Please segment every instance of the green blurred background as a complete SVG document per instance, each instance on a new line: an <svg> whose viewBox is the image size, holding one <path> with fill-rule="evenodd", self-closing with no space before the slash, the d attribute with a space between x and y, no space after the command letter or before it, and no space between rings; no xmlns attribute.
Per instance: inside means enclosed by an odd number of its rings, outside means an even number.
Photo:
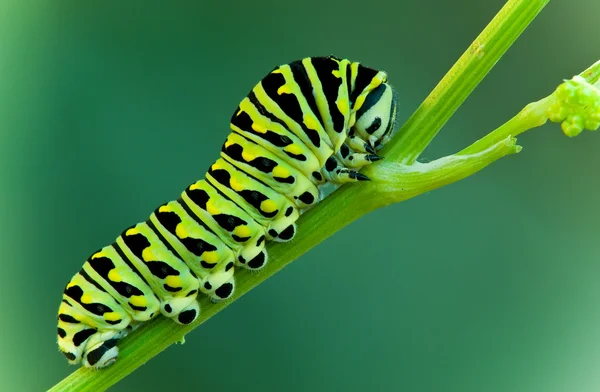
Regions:
<svg viewBox="0 0 600 392"><path fill-rule="evenodd" d="M177 196L182 188L199 177L217 155L228 130L228 120L238 102L271 67L306 56L334 54L386 70L400 94L402 120L406 119L503 4L503 0L308 1L289 3L262 0L250 2L68 1L43 2L4 0L0 4L0 298L0 391L37 391L47 389L74 370L57 351L55 317L64 285L91 252L111 241L126 226L143 219L156 205ZM600 273L598 233L600 185L598 177L600 135L587 134L568 140L555 124L520 137L523 153L502 160L462 182L370 214L332 237L188 336L185 345L171 347L111 389L115 391L156 391L168 388L223 391L600 391ZM460 149L507 119L527 103L549 94L558 83L600 59L600 3L596 0L552 1L441 132L422 158L429 160Z"/></svg>

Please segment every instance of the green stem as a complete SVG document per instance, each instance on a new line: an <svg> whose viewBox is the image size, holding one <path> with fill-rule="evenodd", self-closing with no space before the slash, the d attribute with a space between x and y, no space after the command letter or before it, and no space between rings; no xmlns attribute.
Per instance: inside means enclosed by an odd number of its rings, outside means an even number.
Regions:
<svg viewBox="0 0 600 392"><path fill-rule="evenodd" d="M188 326L180 326L167 319L160 317L145 324L121 342L119 359L111 366L100 371L80 368L52 388L51 391L101 391L111 386L172 344L182 340L186 334L307 251L348 224L376 208L413 197L436 188L456 181L474 173L501 157L518 151L513 138L507 137L492 143L482 143L458 157L447 157L425 164L405 165L414 162L443 125L489 71L549 0L509 0L492 21L463 55L399 132L399 136L390 142L383 152L386 160L367 169L373 181L369 183L344 186L302 216L298 222L299 230L294 240L287 244L270 243L267 248L269 253L269 262L263 270L253 274L243 271L236 273L236 292L232 300L216 304L211 303L203 296L200 301L202 310L199 320Z"/></svg>
<svg viewBox="0 0 600 392"><path fill-rule="evenodd" d="M579 75L583 77L591 84L595 84L599 82L600 80L600 60L599 60L584 71Z"/></svg>
<svg viewBox="0 0 600 392"><path fill-rule="evenodd" d="M525 131L545 124L548 119L547 111L556 100L556 98L553 94L536 102L531 103L526 106L515 116L498 128L473 144L457 153L457 155L469 154L482 148L482 146L488 146L497 142L509 136L515 137Z"/></svg>
<svg viewBox="0 0 600 392"><path fill-rule="evenodd" d="M406 164L414 163L442 127L514 42L550 0L509 0L463 54L452 68L444 77L410 118L398 131L399 136L386 145L382 152L386 158Z"/></svg>
<svg viewBox="0 0 600 392"><path fill-rule="evenodd" d="M383 162L370 174L377 185L379 194L375 203L378 208L390 204L400 202L449 184L474 174L498 159L507 155L521 152L521 147L516 144L516 139L511 136L507 136L503 139L490 143L477 143L469 147L470 153L456 154L438 159L427 163L420 163L416 162L411 165L406 165L393 162Z"/></svg>

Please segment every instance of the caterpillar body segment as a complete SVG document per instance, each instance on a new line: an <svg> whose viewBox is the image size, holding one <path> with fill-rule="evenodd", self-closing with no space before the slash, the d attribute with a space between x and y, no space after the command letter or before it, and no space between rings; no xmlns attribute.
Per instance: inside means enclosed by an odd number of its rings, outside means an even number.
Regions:
<svg viewBox="0 0 600 392"><path fill-rule="evenodd" d="M199 180L184 191L181 197L182 202L189 210L194 215L207 225L209 229L216 233L221 240L234 251L236 258L236 265L246 267L250 269L259 269L266 263L265 240L265 228L251 218L248 212L244 210L231 200L226 197L216 188L206 180Z"/></svg>
<svg viewBox="0 0 600 392"><path fill-rule="evenodd" d="M92 255L85 263L80 274L84 273L90 278L89 281L98 283L100 287L96 289L104 290L120 304L133 321L140 322L146 321L154 317L156 313L160 308L160 300L148 286L144 284L144 280L135 272L128 265L113 246L107 246Z"/></svg>
<svg viewBox="0 0 600 392"><path fill-rule="evenodd" d="M148 220L129 227L111 244L94 253L66 286L58 314L58 346L70 363L95 368L107 367L117 359L119 340L143 323L161 314L181 324L188 324L197 319L200 311L197 296L201 293L214 301L227 300L235 291L235 268L258 270L266 264L268 257L265 247L267 241L289 242L297 232L295 222L303 211L319 202L323 185L370 180L358 170L382 158L376 153L394 134L397 104L395 91L387 82L387 74L351 61L330 56L307 58L277 67L263 78L239 104L230 121L231 133L227 136L219 157L209 168L204 178L188 186L178 199L163 204L154 210Z"/></svg>
<svg viewBox="0 0 600 392"><path fill-rule="evenodd" d="M255 178L276 192L286 197L300 209L308 208L319 199L319 190L318 186L311 177L274 154L262 146L233 131L227 138L221 153L222 158L250 176Z"/></svg>
<svg viewBox="0 0 600 392"><path fill-rule="evenodd" d="M154 211L150 218L161 234L174 248L190 269L199 279L199 288L201 292L209 296L214 300L221 300L229 297L228 292L232 292L234 283L233 279L235 256L231 248L225 245L214 233L204 226L196 222L186 211L178 201L172 201L162 205Z"/></svg>

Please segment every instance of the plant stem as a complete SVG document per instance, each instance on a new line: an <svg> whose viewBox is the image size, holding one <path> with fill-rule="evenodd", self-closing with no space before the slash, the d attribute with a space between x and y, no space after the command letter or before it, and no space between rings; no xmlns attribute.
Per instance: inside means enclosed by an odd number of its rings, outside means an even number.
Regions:
<svg viewBox="0 0 600 392"><path fill-rule="evenodd" d="M498 128L473 144L457 153L457 155L469 154L482 148L482 146L488 146L501 140L509 136L515 137L523 132L532 128L538 127L546 123L548 119L547 111L552 104L557 99L553 94L536 102L531 103L526 106L515 116Z"/></svg>
<svg viewBox="0 0 600 392"><path fill-rule="evenodd" d="M342 187L314 208L303 214L298 222L299 229L294 241L286 244L270 243L267 247L270 261L259 273L249 273L243 270L236 273L236 291L232 300L216 304L210 303L204 296L200 300L202 311L197 321L187 326L177 325L170 320L160 317L145 324L121 342L119 359L111 366L100 371L80 368L51 389L51 391L101 391L111 386L172 344L181 340L189 332L298 257L348 224L376 208L413 197L436 188L456 181L474 173L499 158L519 151L513 138L507 137L473 146L469 152L457 157L447 157L425 164L412 164L430 142L443 125L541 10L550 0L509 0L495 17L401 129L398 136L389 143L382 153L387 159L367 169L372 182Z"/></svg>
<svg viewBox="0 0 600 392"><path fill-rule="evenodd" d="M580 77L581 76L587 80L590 84L597 84L600 80L600 60L599 60L589 67L584 71L580 73Z"/></svg>

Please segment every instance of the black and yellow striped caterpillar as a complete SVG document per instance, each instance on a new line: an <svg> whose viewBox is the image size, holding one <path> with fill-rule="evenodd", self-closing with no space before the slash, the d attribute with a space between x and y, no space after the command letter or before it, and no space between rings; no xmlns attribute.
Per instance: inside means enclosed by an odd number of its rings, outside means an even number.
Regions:
<svg viewBox="0 0 600 392"><path fill-rule="evenodd" d="M127 228L114 242L91 255L80 270L66 286L58 314L58 346L71 364L82 362L85 367L102 368L115 361L118 354L117 342L139 324L161 314L181 324L191 323L198 317L200 309L196 298L199 291L217 301L229 298L234 292L234 269L239 267L255 270L262 268L267 261L266 241L290 241L296 233L295 223L302 211L320 200L320 186L328 182L338 184L369 179L357 170L381 158L376 152L393 135L396 115L396 96L384 73L351 61L330 56L307 58L277 67L259 82L242 101L231 118L231 132L223 145L220 157L209 169L204 179L189 186L178 199L159 206L146 221Z"/></svg>

